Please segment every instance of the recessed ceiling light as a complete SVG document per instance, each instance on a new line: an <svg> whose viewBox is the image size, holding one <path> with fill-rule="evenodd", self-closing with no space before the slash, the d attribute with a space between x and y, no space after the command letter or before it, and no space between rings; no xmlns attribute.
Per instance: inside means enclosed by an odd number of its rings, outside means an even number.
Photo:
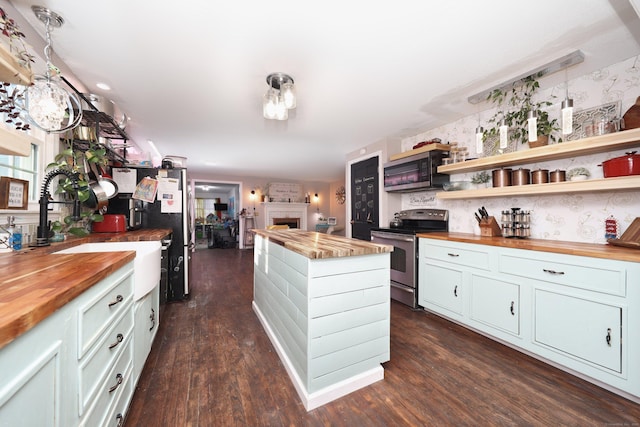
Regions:
<svg viewBox="0 0 640 427"><path fill-rule="evenodd" d="M105 83L100 82L96 84L97 87L103 90L111 90L110 86Z"/></svg>

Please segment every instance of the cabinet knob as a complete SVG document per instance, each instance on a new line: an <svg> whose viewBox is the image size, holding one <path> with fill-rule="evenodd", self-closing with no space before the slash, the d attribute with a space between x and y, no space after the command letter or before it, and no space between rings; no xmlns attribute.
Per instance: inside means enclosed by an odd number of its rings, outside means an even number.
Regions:
<svg viewBox="0 0 640 427"><path fill-rule="evenodd" d="M611 333L611 328L608 328L607 330L607 334L605 338L608 346L611 347L611 338L612 340Z"/></svg>
<svg viewBox="0 0 640 427"><path fill-rule="evenodd" d="M155 311L152 307L151 312L151 313L149 317L151 322L151 326L149 330L150 331L152 331L154 329L155 325Z"/></svg>
<svg viewBox="0 0 640 427"><path fill-rule="evenodd" d="M459 257L459 254L451 253L447 253L448 256L453 257Z"/></svg>
<svg viewBox="0 0 640 427"><path fill-rule="evenodd" d="M513 301L511 301L510 307L510 311L511 315L515 315L515 310L514 305L515 307L515 302Z"/></svg>
<svg viewBox="0 0 640 427"><path fill-rule="evenodd" d="M453 292L455 297L459 296L457 294L458 285L457 284L454 288L454 292Z"/></svg>

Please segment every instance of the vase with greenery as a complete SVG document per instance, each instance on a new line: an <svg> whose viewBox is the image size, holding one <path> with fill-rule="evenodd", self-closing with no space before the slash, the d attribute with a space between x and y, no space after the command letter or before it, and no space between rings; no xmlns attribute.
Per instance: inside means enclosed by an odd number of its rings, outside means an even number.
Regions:
<svg viewBox="0 0 640 427"><path fill-rule="evenodd" d="M494 104L498 111L487 121L492 125L484 131L484 140L499 138L501 121L504 120L509 129L508 141L518 141L524 144L529 142L528 127L529 112L534 111L537 117L537 132L539 145L545 145L549 138L556 141L554 133L560 130L557 118L550 119L548 112L542 109L553 105L549 100L535 101L534 97L539 88L539 83L534 74L512 84L510 88L499 88L494 90L488 95L487 100ZM535 145L530 142L530 146Z"/></svg>

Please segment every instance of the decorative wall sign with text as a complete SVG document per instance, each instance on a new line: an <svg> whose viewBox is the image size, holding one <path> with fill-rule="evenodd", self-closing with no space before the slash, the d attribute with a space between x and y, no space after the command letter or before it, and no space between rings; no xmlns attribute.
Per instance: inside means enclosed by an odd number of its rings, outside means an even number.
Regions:
<svg viewBox="0 0 640 427"><path fill-rule="evenodd" d="M0 209L22 209L26 210L28 206L29 181L8 177L0 177Z"/></svg>

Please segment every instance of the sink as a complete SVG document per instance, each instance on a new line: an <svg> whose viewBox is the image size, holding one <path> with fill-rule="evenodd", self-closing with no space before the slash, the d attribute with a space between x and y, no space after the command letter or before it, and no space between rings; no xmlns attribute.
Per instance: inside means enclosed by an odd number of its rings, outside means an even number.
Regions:
<svg viewBox="0 0 640 427"><path fill-rule="evenodd" d="M159 284L161 272L161 242L157 241L140 241L138 242L113 242L91 243L83 244L56 252L53 254L68 254L79 253L102 252L135 251L136 255L134 262L134 300L138 300L144 296Z"/></svg>

